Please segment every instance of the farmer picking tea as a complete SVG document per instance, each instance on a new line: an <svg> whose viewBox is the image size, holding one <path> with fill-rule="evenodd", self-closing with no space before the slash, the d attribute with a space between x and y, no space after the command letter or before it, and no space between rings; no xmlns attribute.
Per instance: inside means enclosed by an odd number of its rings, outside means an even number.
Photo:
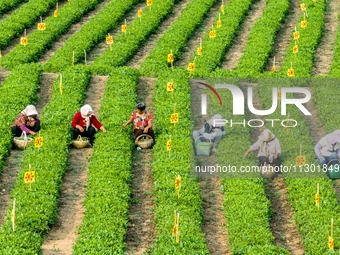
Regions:
<svg viewBox="0 0 340 255"><path fill-rule="evenodd" d="M145 110L146 106L144 102L137 103L136 110L131 113L130 118L127 122L122 125L122 127L126 127L128 124L133 123L133 133L134 139L143 134L147 134L151 136L153 140L154 138L154 132L152 126L152 118L151 114L147 111Z"/></svg>
<svg viewBox="0 0 340 255"><path fill-rule="evenodd" d="M193 131L193 138L195 142L200 142L204 140L209 140L214 143L213 144L213 152L217 151L216 147L218 142L220 141L225 134L224 125L225 127L225 122L221 121L222 120L222 116L218 114L215 114L212 118L205 122L205 123L201 129Z"/></svg>
<svg viewBox="0 0 340 255"><path fill-rule="evenodd" d="M275 136L269 129L265 129L258 138L258 140L252 145L250 147L243 156L247 157L249 153L258 150L258 154L257 155L259 162L258 161L258 166L266 166L269 164L275 167L275 166L280 167L281 165L281 160L280 156L281 152L280 142L279 141Z"/></svg>
<svg viewBox="0 0 340 255"><path fill-rule="evenodd" d="M90 105L86 104L86 105L82 106L78 112L74 115L74 117L72 121L73 133L73 139L75 140L77 139L79 135L83 137L88 137L90 143L92 146L95 138L94 135L95 135L97 130L102 130L105 134L106 130L104 127L98 120L94 114L94 113Z"/></svg>
<svg viewBox="0 0 340 255"><path fill-rule="evenodd" d="M322 165L326 164L328 165L330 164L335 165L339 164L339 159L338 159L340 155L339 145L340 141L340 130L336 130L333 132L328 134L322 138L320 140L316 145L314 148L315 153L317 158L317 161Z"/></svg>
<svg viewBox="0 0 340 255"><path fill-rule="evenodd" d="M25 131L27 135L34 135L38 132L40 131L40 121L38 118L38 113L34 105L28 105L25 109L21 111L19 115L16 118L13 125L11 126L12 132L13 133L15 137L20 137L23 131Z"/></svg>

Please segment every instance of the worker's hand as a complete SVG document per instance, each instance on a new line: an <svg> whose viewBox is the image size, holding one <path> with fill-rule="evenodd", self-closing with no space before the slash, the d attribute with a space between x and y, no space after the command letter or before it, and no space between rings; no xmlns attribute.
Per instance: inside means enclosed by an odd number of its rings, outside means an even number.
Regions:
<svg viewBox="0 0 340 255"><path fill-rule="evenodd" d="M275 160L278 156L278 153L276 153L273 155L273 156Z"/></svg>
<svg viewBox="0 0 340 255"><path fill-rule="evenodd" d="M102 126L101 126L100 130L102 130L102 132L106 133L106 129Z"/></svg>
<svg viewBox="0 0 340 255"><path fill-rule="evenodd" d="M37 132L31 131L30 130L30 134L34 136L36 133Z"/></svg>
<svg viewBox="0 0 340 255"><path fill-rule="evenodd" d="M148 133L149 127L145 127L147 128L144 128L143 133Z"/></svg>
<svg viewBox="0 0 340 255"><path fill-rule="evenodd" d="M122 125L123 128L126 127L127 124L125 123L123 124Z"/></svg>
<svg viewBox="0 0 340 255"><path fill-rule="evenodd" d="M249 153L248 150L244 155L244 157L247 157Z"/></svg>
<svg viewBox="0 0 340 255"><path fill-rule="evenodd" d="M78 127L78 128L81 133L85 131L83 127L79 126Z"/></svg>

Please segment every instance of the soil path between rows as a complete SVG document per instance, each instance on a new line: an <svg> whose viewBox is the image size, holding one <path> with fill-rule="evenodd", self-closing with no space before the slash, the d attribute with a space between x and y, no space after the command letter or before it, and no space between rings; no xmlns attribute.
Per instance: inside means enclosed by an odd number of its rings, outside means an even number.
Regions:
<svg viewBox="0 0 340 255"><path fill-rule="evenodd" d="M63 179L59 201L57 222L52 227L46 237L42 246L42 254L45 255L71 255L73 247L76 241L78 235L78 231L85 213L85 209L83 205L87 189L88 171L88 167L93 149L91 148L78 149L71 147L69 154L69 165L67 170L63 177ZM90 104L96 114L98 115L100 108L101 100L103 97L105 89L105 84L109 76L93 76L89 86L87 90L86 97L84 104Z"/></svg>
<svg viewBox="0 0 340 255"><path fill-rule="evenodd" d="M171 26L173 23L180 15L190 1L191 0L183 0L174 6L172 14L167 18L161 22L160 26L157 28L157 32L151 35L146 43L141 47L139 49L136 53L134 57L126 64L129 66L139 69L142 63L151 52L157 43L157 42Z"/></svg>
<svg viewBox="0 0 340 255"><path fill-rule="evenodd" d="M266 178L264 185L266 197L270 202L273 213L272 217L269 223L270 225L270 229L274 237L274 244L286 249L293 255L304 255L304 249L302 239L299 233L295 222L293 218L294 213L289 203L288 196L288 189L284 179L280 175L276 175L275 178ZM251 133L252 140L253 144L257 141L259 136L266 127L254 128ZM256 92L253 95L253 106L258 110L263 109L260 99ZM246 83L241 84L242 93L246 93L247 87L250 86L254 86L254 92L256 89L257 83ZM265 117L255 115L247 111L248 119L261 119L265 122Z"/></svg>
<svg viewBox="0 0 340 255"><path fill-rule="evenodd" d="M13 148L10 152L10 154L5 161L5 165L0 175L0 226L3 224L5 215L11 200L10 197L10 193L15 184L15 182L17 175L21 168L21 163L24 151ZM40 79L40 88L37 95L39 99L36 103L36 108L40 116L42 113L43 109L49 101L52 93L52 87L53 83L57 76L58 75L47 73L42 73ZM10 72L5 72L6 77Z"/></svg>
<svg viewBox="0 0 340 255"><path fill-rule="evenodd" d="M262 15L263 11L266 7L266 0L260 0L253 4L251 9L247 15L246 15L245 19L242 24L237 36L234 38L233 43L230 49L226 52L225 59L222 64L222 68L232 70L236 67L246 48L246 44L252 29L256 22Z"/></svg>
<svg viewBox="0 0 340 255"><path fill-rule="evenodd" d="M231 254L228 244L227 221L224 212L224 199L223 186L218 176L214 176L207 174L201 174L197 176L201 190L203 205L202 203L203 211L202 233L204 233L208 250L211 255L226 255ZM203 91L197 83L198 82L204 82L203 80L191 79L190 83L191 91L192 127L196 130L201 128L209 117L207 116L202 116L197 109L201 108L201 95ZM208 157L200 156L195 156L196 164L200 164L203 160L205 165L215 165L217 161L217 155L214 153Z"/></svg>
<svg viewBox="0 0 340 255"><path fill-rule="evenodd" d="M153 244L156 237L156 232L154 218L154 214L155 206L152 188L153 186L152 166L153 156L153 148L149 149L143 149L139 150L135 149L133 153L133 158L132 171L133 177L130 185L132 193L131 194L131 201L129 211L129 219L126 236L127 255L139 255L144 254ZM149 111L154 121L156 117L154 114L154 104L153 100L155 79L141 77L138 82L137 97L137 102L145 102L147 111ZM155 126L153 125L155 131Z"/></svg>

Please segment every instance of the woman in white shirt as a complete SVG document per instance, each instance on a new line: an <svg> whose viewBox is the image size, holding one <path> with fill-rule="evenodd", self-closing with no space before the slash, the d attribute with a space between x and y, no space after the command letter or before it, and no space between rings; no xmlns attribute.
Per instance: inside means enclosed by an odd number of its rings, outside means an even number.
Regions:
<svg viewBox="0 0 340 255"><path fill-rule="evenodd" d="M314 148L315 153L317 157L318 162L323 165L326 164L328 165L331 161L333 165L338 164L339 164L340 149L339 151L340 135L340 130L337 130L333 132L329 134L328 134L322 138L320 140L316 145Z"/></svg>

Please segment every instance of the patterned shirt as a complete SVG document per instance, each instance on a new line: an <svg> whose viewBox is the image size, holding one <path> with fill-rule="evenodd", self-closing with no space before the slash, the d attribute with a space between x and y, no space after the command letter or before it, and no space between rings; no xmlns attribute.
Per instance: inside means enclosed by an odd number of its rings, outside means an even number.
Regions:
<svg viewBox="0 0 340 255"><path fill-rule="evenodd" d="M153 120L152 119L152 117L148 111L144 111L143 116L139 116L137 115L137 111L135 111L131 113L131 117L133 118L133 128L136 129L144 129L144 127L148 126L149 121Z"/></svg>
<svg viewBox="0 0 340 255"><path fill-rule="evenodd" d="M24 113L20 113L16 118L14 123L11 127L16 126L20 127L22 131L24 131L28 134L30 133L29 124L30 120L29 122L28 115L27 117ZM35 119L36 123L40 124L40 120L39 119Z"/></svg>

